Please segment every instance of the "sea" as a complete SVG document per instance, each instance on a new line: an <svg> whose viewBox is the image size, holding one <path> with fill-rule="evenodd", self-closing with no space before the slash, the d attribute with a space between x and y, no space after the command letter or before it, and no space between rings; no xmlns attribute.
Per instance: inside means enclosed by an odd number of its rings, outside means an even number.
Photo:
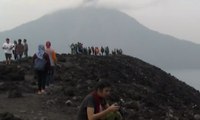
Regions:
<svg viewBox="0 0 200 120"><path fill-rule="evenodd" d="M177 78L182 81L194 88L199 91L200 91L200 69L178 69L174 70L173 69L169 70L164 70L168 73L169 73Z"/></svg>

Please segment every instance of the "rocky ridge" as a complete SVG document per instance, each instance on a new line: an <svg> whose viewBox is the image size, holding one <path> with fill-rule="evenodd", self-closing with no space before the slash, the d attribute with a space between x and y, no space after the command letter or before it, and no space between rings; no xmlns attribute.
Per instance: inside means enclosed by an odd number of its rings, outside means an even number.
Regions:
<svg viewBox="0 0 200 120"><path fill-rule="evenodd" d="M34 78L34 73L31 65L32 59L30 58L21 60L21 64L14 63L11 65L7 66L2 63L0 65L0 113L7 114L9 114L4 112L10 112L19 118L24 120L26 119L30 120L41 119L55 120L60 115L60 120L75 120L76 113L82 100L93 88L96 82L103 79L109 80L113 85L112 94L110 97L110 103L117 102L121 104L123 113L126 117L126 120L200 120L200 92L177 79L173 76L156 67L138 59L128 56L123 55L117 56L98 56L76 55L69 55L63 54L61 55L57 55L58 59L58 63L56 67L55 84L47 89L47 94L42 96L35 95L36 85L36 81ZM32 101L32 109L31 113L27 107L29 103L23 102L24 107L19 110L14 111L3 106L5 99L27 99L30 103L29 98L38 102ZM14 106L10 106L11 108L16 106L12 100ZM0 114L0 120L3 119ZM36 112L40 110L40 114ZM58 114L53 115L53 112ZM40 105L36 107L38 103Z"/></svg>

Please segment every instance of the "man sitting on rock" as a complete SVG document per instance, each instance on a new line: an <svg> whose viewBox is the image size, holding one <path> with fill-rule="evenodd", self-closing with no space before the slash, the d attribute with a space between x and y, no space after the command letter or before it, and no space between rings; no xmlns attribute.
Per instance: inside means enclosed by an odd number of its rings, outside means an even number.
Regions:
<svg viewBox="0 0 200 120"><path fill-rule="evenodd" d="M118 111L120 107L116 104L112 104L110 107L106 101L106 99L110 94L111 89L111 85L109 82L105 81L101 81L99 82L98 82L94 91L85 97L81 104L80 108L78 113L77 120L120 120L122 119L120 114Z"/></svg>

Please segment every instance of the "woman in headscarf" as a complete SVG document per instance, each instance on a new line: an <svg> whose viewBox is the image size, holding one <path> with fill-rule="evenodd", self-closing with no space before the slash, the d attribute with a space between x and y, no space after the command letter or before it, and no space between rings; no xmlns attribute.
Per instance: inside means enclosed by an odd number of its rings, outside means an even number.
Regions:
<svg viewBox="0 0 200 120"><path fill-rule="evenodd" d="M39 60L44 60L45 62L44 69L35 69L35 72L37 76L38 82L38 94L46 93L45 92L45 86L47 73L50 67L50 62L49 57L47 53L45 53L45 49L44 45L40 45L38 46L38 50L33 56L33 63L34 65L38 63L35 62Z"/></svg>

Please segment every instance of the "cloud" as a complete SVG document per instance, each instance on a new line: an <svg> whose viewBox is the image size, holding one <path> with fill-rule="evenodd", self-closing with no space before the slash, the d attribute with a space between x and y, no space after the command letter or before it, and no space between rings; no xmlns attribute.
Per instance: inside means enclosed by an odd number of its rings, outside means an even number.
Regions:
<svg viewBox="0 0 200 120"><path fill-rule="evenodd" d="M99 1L97 0L83 0L83 3L88 3L96 1Z"/></svg>
<svg viewBox="0 0 200 120"><path fill-rule="evenodd" d="M97 6L97 4L99 0L83 0L81 6Z"/></svg>
<svg viewBox="0 0 200 120"><path fill-rule="evenodd" d="M149 5L153 2L158 1L160 0L16 0L0 0L0 18L2 22L0 24L1 28L0 29L1 32L4 29L9 29L32 20L40 17L46 14L65 8L71 8L81 6L89 6L104 7L117 9L122 11L125 10L137 10Z"/></svg>
<svg viewBox="0 0 200 120"><path fill-rule="evenodd" d="M178 26L173 28L174 33L178 33L184 30L178 29L181 28L190 31L199 31L199 23L200 19L199 12L200 0L0 0L0 21L1 19L0 26L1 26L0 31L7 30L13 28L22 24L38 18L46 14L51 13L60 9L68 8L72 8L82 6L88 6L103 7L115 9L122 11L126 13L135 18L143 24L150 28L152 28L159 31L171 34L172 31L166 23L170 24L172 26ZM199 36L199 33L191 35L192 36ZM200 39L199 37L194 38L196 39ZM183 34L187 36L186 32ZM178 21L180 19L183 21Z"/></svg>
<svg viewBox="0 0 200 120"><path fill-rule="evenodd" d="M160 1L162 0L83 0L81 5L84 6L88 6L103 7L112 8L122 10L126 9L137 10L149 7L157 4L163 2L161 1L166 1L164 0Z"/></svg>

